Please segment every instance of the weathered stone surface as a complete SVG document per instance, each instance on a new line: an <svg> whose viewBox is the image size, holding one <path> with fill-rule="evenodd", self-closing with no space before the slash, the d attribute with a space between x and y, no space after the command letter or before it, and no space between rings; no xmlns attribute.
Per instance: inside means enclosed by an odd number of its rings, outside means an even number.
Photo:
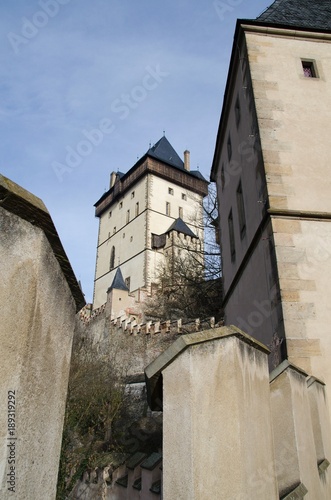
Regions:
<svg viewBox="0 0 331 500"><path fill-rule="evenodd" d="M4 499L14 498L40 500L55 498L69 368L76 309L82 302L82 297L49 215L41 201L6 179L0 177L0 225L1 229L0 250L1 254L0 267L0 298L1 304L0 341L1 345L0 358L0 440L1 446L0 459L0 496Z"/></svg>
<svg viewBox="0 0 331 500"><path fill-rule="evenodd" d="M163 496L164 500L181 499L200 500L222 498L259 498L278 499L273 459L270 410L267 350L264 346L234 327L225 327L184 336L146 369L148 380L153 382L153 377L163 377Z"/></svg>

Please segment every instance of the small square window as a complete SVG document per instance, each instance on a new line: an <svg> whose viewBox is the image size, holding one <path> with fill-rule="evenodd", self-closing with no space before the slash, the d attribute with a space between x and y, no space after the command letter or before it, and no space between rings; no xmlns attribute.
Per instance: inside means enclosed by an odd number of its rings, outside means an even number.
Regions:
<svg viewBox="0 0 331 500"><path fill-rule="evenodd" d="M186 201L187 199L187 195L184 193L183 192L181 196L182 200Z"/></svg>
<svg viewBox="0 0 331 500"><path fill-rule="evenodd" d="M174 195L174 191L172 187L171 189L169 186L168 191L168 192L170 195Z"/></svg>
<svg viewBox="0 0 331 500"><path fill-rule="evenodd" d="M303 73L305 77L310 78L316 78L317 76L317 74L314 62L312 61L308 61L302 60Z"/></svg>

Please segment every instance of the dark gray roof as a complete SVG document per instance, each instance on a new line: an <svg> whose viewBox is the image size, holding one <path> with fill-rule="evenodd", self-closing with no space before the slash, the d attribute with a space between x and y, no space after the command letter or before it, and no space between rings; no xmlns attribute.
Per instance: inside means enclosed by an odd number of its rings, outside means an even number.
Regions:
<svg viewBox="0 0 331 500"><path fill-rule="evenodd" d="M114 289L120 290L129 291L129 290L124 281L122 273L120 268L118 267L115 274L113 281L110 287L108 288L107 293Z"/></svg>
<svg viewBox="0 0 331 500"><path fill-rule="evenodd" d="M331 0L276 0L273 4L262 13L257 19L259 21L275 24L288 25L299 27L314 29L329 30L331 29Z"/></svg>
<svg viewBox="0 0 331 500"><path fill-rule="evenodd" d="M156 144L147 151L147 155L181 169L184 169L184 163L164 135Z"/></svg>
<svg viewBox="0 0 331 500"><path fill-rule="evenodd" d="M192 231L181 218L177 218L166 232L167 233L174 230L175 231L182 233L189 236L193 238L197 238L197 237Z"/></svg>
<svg viewBox="0 0 331 500"><path fill-rule="evenodd" d="M191 174L196 177L202 180L206 181L206 180L202 174L201 174L199 170L194 170L196 171L190 171Z"/></svg>

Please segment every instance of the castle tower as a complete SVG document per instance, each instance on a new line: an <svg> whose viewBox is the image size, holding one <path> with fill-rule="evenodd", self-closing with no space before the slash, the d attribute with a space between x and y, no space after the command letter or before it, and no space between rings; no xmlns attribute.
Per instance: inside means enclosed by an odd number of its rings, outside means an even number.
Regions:
<svg viewBox="0 0 331 500"><path fill-rule="evenodd" d="M130 292L138 297L140 290L150 291L152 284L156 281L158 267L165 257L166 235L177 219L181 219L194 236L191 241L196 245L196 238L203 247L202 202L208 191L208 183L198 171L190 170L189 152L185 150L185 162L182 161L165 136L146 152L127 173L113 172L110 177L110 189L95 203L96 215L99 219L99 227L93 305L95 309L107 301L106 292L113 280L117 269L120 265L124 281Z"/></svg>
<svg viewBox="0 0 331 500"><path fill-rule="evenodd" d="M331 293L331 181L330 173L331 99L331 7L330 1L276 0L257 20L237 20L232 54L212 169L212 180L217 182L219 204L224 286L225 323L236 325L271 348L271 367L276 366L284 358L326 381L329 392L331 387L331 346L329 308Z"/></svg>

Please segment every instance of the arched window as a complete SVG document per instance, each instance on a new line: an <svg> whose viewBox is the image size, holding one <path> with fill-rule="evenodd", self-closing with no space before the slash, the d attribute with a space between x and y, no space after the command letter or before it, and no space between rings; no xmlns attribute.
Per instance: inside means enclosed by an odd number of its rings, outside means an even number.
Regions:
<svg viewBox="0 0 331 500"><path fill-rule="evenodd" d="M114 267L115 263L115 248L116 247L112 246L110 256L110 269L111 271Z"/></svg>

